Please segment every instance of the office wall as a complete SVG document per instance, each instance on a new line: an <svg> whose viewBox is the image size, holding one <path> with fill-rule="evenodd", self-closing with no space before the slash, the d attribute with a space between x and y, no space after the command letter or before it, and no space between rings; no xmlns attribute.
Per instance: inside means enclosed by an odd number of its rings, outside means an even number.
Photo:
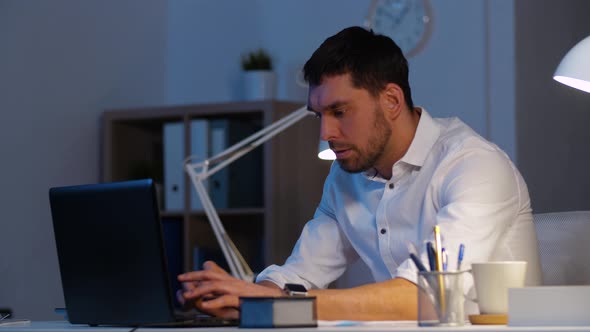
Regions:
<svg viewBox="0 0 590 332"><path fill-rule="evenodd" d="M37 1L1 0L0 5L0 131L1 135L0 192L0 307L11 306L16 316L38 319L59 319L53 313L53 308L64 305L59 276L48 201L48 189L52 186L96 182L99 178L99 158L100 114L106 108L158 104L163 102L165 77L166 7L163 1L81 1L65 0ZM79 234L83 237L92 234Z"/></svg>
<svg viewBox="0 0 590 332"><path fill-rule="evenodd" d="M361 24L370 0L334 0L314 1L310 0L288 1L257 0L241 1L224 0L216 1L200 1L180 0L169 2L169 15L167 89L167 101L171 104L233 101L243 99L240 59L246 52L262 48L266 49L272 56L277 77L277 98L285 100L298 100L305 101L307 90L295 84L295 72L300 68L311 53L326 37L347 26ZM338 15L333 15L337 7Z"/></svg>
<svg viewBox="0 0 590 332"><path fill-rule="evenodd" d="M590 209L590 178L588 174L590 167L590 149L588 145L590 141L590 94L568 87L552 80L553 74L561 59L572 46L590 34L590 21L588 17L590 10L590 2L582 0L555 1L547 0L520 0L515 2L516 20L516 111L518 162L522 173L528 184L535 212L546 212Z"/></svg>
<svg viewBox="0 0 590 332"><path fill-rule="evenodd" d="M240 76L240 56L243 52L261 47L260 37L263 27L258 17L258 4L254 1L217 0L213 1L176 0L168 2L167 67L166 95L168 104L221 102L235 100L239 98Z"/></svg>
<svg viewBox="0 0 590 332"><path fill-rule="evenodd" d="M361 25L366 15L371 0L199 0L149 1L123 0L115 2L66 0L38 1L0 0L0 116L0 150L2 154L0 204L0 306L11 305L19 317L53 319L52 307L63 305L46 190L52 186L97 181L99 177L99 117L105 108L193 102L211 102L241 99L239 57L245 51L265 46L275 59L278 77L278 98L306 102L306 89L294 83L294 75L313 50L328 36L349 25ZM587 2L580 0L521 0L517 1L465 0L431 1L434 11L434 31L423 52L410 59L414 99L436 116L458 115L483 135L495 141L517 160L530 187L536 209L588 208L588 180L583 171L588 168L587 131L583 127L588 121L588 95L569 90L548 79L562 54L556 50L567 49L590 31L583 17L588 11ZM364 277L362 270L345 282L353 285Z"/></svg>
<svg viewBox="0 0 590 332"><path fill-rule="evenodd" d="M371 0L306 0L290 1L256 0L238 3L227 0L213 2L170 1L167 85L167 102L173 104L192 102L208 102L238 100L242 98L239 59L244 52L262 47L266 48L273 58L277 75L277 99L306 102L307 89L295 83L295 77L312 52L329 36L348 26L362 25L368 13ZM513 83L513 64L512 1L499 2L460 0L432 1L434 21L432 35L423 52L410 59L410 76L415 102L424 106L435 116L458 116L484 136L494 140L514 158L514 124ZM503 95L505 99L491 98L492 94ZM500 127L494 124L499 121L504 122Z"/></svg>

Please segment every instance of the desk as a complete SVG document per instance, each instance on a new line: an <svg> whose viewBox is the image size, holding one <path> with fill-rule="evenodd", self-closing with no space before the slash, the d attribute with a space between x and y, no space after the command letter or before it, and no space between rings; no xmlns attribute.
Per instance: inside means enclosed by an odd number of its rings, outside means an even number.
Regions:
<svg viewBox="0 0 590 332"><path fill-rule="evenodd" d="M379 332L383 331L402 332L425 332L429 331L444 332L480 332L532 332L536 331L545 332L590 332L590 326L576 327L510 327L499 325L490 325L486 326L482 325L469 325L461 327L447 328L438 327L434 328L419 327L406 322L399 324L393 323L389 326L381 324L374 326L349 326L345 327L325 326L314 328L265 329L239 329L235 327L205 328L141 328L135 331L152 332L236 332L298 332L303 331L308 332L312 331L341 332L353 332L357 331L366 332ZM0 327L0 332L126 332L131 330L131 328L115 327L91 327L83 325L72 325L67 322L61 321L41 321L33 322L29 326Z"/></svg>

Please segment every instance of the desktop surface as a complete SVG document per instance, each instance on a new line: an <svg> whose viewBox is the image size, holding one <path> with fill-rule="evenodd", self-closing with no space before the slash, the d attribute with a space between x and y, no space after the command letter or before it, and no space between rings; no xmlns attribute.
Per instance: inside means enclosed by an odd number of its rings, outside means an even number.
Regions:
<svg viewBox="0 0 590 332"><path fill-rule="evenodd" d="M424 332L429 331L451 332L455 331L460 332L478 331L491 332L527 332L531 331L552 332L590 332L590 326L566 327L555 326L539 327L514 327L502 325L466 325L462 327L418 327L415 321L391 322L371 322L361 325L353 325L349 322L347 326L334 326L334 322L328 321L319 321L319 327L315 328L293 328L273 329L271 330L284 332L311 331L315 330L322 331L341 332L364 331ZM130 331L133 327L91 327L87 325L81 325L71 324L66 321L33 321L30 325L20 326L0 327L0 332L87 332L91 331L124 332ZM253 332L269 332L269 328L253 329L240 329L237 327L220 327L206 328L207 327L187 328L182 327L182 331L192 330L197 331L234 332L239 330ZM146 328L138 328L136 331L142 330L152 332L171 332L180 328Z"/></svg>

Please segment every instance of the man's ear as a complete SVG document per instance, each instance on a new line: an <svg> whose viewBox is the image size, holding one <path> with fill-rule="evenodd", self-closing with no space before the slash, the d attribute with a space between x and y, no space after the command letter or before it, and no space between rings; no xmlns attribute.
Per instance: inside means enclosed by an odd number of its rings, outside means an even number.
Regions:
<svg viewBox="0 0 590 332"><path fill-rule="evenodd" d="M381 94L381 105L384 112L389 119L394 119L398 117L401 112L404 108L405 102L403 91L397 84L392 83L388 83L385 87Z"/></svg>

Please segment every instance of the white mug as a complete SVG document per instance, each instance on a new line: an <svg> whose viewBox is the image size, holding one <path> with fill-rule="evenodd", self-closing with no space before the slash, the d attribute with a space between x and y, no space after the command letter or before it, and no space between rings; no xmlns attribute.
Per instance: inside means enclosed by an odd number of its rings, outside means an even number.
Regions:
<svg viewBox="0 0 590 332"><path fill-rule="evenodd" d="M490 261L492 262L473 263L471 265L474 281L478 306L481 314L508 314L508 288L519 288L524 286L527 263L526 261Z"/></svg>

